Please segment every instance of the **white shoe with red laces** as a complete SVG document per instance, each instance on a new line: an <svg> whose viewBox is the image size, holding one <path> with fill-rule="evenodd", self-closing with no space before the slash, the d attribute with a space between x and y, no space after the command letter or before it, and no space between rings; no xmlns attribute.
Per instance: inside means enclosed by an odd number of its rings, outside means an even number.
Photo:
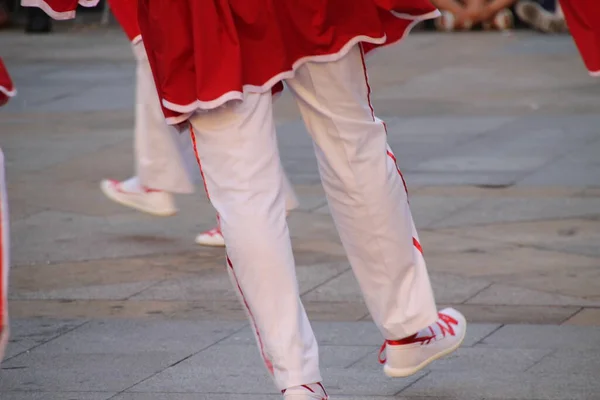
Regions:
<svg viewBox="0 0 600 400"><path fill-rule="evenodd" d="M225 247L225 241L219 226L217 225L216 227L209 230L201 233L196 236L195 241L198 245L213 247Z"/></svg>
<svg viewBox="0 0 600 400"><path fill-rule="evenodd" d="M438 312L439 319L433 324L410 337L400 340L386 340L380 351L379 360L384 366L384 373L390 377L406 377L414 374L436 360L455 351L461 345L466 333L466 319L461 313L451 307ZM381 357L385 350L385 358Z"/></svg>
<svg viewBox="0 0 600 400"><path fill-rule="evenodd" d="M284 400L328 400L328 396L325 389L321 383L313 383L315 384L310 384L292 387L282 391L283 397L284 395Z"/></svg>
<svg viewBox="0 0 600 400"><path fill-rule="evenodd" d="M110 199L122 205L133 208L137 210L157 216L171 216L177 213L177 211L172 194L168 192L147 188L141 185L138 178L133 177L121 182L114 180L103 180L100 185L102 192Z"/></svg>

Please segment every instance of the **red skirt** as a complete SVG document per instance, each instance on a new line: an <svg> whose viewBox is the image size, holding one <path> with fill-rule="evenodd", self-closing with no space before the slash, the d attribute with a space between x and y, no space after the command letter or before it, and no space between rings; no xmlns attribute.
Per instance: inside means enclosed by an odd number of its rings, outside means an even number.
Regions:
<svg viewBox="0 0 600 400"><path fill-rule="evenodd" d="M138 0L108 0L109 2L112 13L115 18L119 23L131 42L134 44L138 43L141 39L141 35L138 20L138 7L137 9Z"/></svg>
<svg viewBox="0 0 600 400"><path fill-rule="evenodd" d="M437 17L440 12L427 0L177 0L139 0L139 23L158 91L169 123L184 121L194 111L214 109L231 100L242 100L244 92L263 92L281 89L281 80L294 76L294 70L308 61L334 61L341 58L357 43L363 43L366 51L401 40L418 21Z"/></svg>
<svg viewBox="0 0 600 400"><path fill-rule="evenodd" d="M0 106L6 103L10 97L16 96L16 90L14 86L6 68L1 58L0 59Z"/></svg>
<svg viewBox="0 0 600 400"><path fill-rule="evenodd" d="M600 0L560 0L560 2L567 24L584 62L591 76L600 76Z"/></svg>

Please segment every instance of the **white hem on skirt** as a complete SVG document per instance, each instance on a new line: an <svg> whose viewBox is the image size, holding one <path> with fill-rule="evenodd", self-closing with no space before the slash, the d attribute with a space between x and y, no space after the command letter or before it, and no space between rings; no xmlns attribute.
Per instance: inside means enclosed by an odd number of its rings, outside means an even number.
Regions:
<svg viewBox="0 0 600 400"><path fill-rule="evenodd" d="M13 97L15 96L17 92L16 89L9 90L9 89L3 86L0 86L0 92L8 97Z"/></svg>
<svg viewBox="0 0 600 400"><path fill-rule="evenodd" d="M362 42L380 45L385 43L387 39L385 35L382 37L376 38L360 35L349 40L338 52L331 54L304 57L296 61L293 65L291 70L284 71L274 76L263 85L259 86L253 85L244 85L242 91L237 90L228 92L213 100L207 101L197 100L191 103L183 105L174 103L161 98L162 105L167 109L184 114L179 116L166 118L166 122L172 126L186 120L196 111L208 111L222 106L228 102L234 100L243 100L245 93L264 93L272 89L275 84L280 81L293 78L297 69L304 64L308 62L333 62L342 58L357 44ZM406 37L418 22L435 18L441 15L438 9L431 12L417 16L392 12L395 17L412 21L407 27L402 37L394 43L398 43Z"/></svg>
<svg viewBox="0 0 600 400"><path fill-rule="evenodd" d="M50 5L43 0L21 0L21 5L25 7L36 7L41 9L52 18L56 20L64 20L71 19L75 18L76 10L67 11L61 12L56 11L50 7ZM99 2L99 0L79 0L78 2L81 6L86 7L95 7Z"/></svg>

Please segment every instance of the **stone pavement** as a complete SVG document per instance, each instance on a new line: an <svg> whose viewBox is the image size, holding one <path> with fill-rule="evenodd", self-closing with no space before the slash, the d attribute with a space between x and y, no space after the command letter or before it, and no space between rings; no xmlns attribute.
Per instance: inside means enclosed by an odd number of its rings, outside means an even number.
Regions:
<svg viewBox="0 0 600 400"><path fill-rule="evenodd" d="M403 44L377 54L369 61L375 108L388 125L390 141L409 185L412 206L440 306L452 305L464 312L472 323L464 349L409 380L384 379L375 358L381 339L370 321L331 221L318 178L312 148L291 98L285 95L276 104L282 160L299 194L302 206L289 217L302 296L321 343L325 379L335 398L370 399L383 397L445 399L600 399L600 298L600 90L595 81L587 77L570 38L521 32L514 34L416 34ZM6 155L13 239L11 297L14 337L0 375L0 400L108 399L133 400L265 398L275 393L262 369L240 307L226 278L222 250L196 247L193 236L214 223L214 214L202 192L178 198L180 214L159 220L109 203L97 190L100 178L126 178L133 169L131 140L134 63L127 43L119 31L91 29L34 37L11 31L0 34L0 50L18 86L19 96L0 112L0 143Z"/></svg>

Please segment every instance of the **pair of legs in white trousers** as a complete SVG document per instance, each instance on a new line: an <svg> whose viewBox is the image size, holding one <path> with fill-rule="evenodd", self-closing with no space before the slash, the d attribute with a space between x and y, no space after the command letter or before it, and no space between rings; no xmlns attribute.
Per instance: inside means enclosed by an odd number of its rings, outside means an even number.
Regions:
<svg viewBox="0 0 600 400"><path fill-rule="evenodd" d="M181 133L175 128L166 124L143 43L139 42L132 46L137 63L136 72L136 101L134 139L135 161L135 176L123 182L108 180L102 181L102 189L109 198L122 204L156 215L167 216L176 213L176 208L172 193L185 194L193 193L195 184L201 180L190 136L187 132ZM199 234L196 239L196 243L215 246L223 245L223 239L218 227ZM286 177L284 186L288 211L295 209L299 204L290 183Z"/></svg>
<svg viewBox="0 0 600 400"><path fill-rule="evenodd" d="M296 99L307 128L313 139L322 180L333 217L354 272L376 325L387 340L401 339L414 334L435 322L438 316L428 275L409 208L404 183L388 145L385 124L374 116L361 48L356 46L338 62L308 63L298 69L294 78L285 81ZM284 172L280 162L273 118L271 93L246 94L245 100L205 113L197 113L191 119L209 197L220 216L227 249L228 271L253 324L261 353L280 390L321 381L316 340L300 299L286 215L285 198L283 191ZM260 231L263 235L247 235L250 230Z"/></svg>

